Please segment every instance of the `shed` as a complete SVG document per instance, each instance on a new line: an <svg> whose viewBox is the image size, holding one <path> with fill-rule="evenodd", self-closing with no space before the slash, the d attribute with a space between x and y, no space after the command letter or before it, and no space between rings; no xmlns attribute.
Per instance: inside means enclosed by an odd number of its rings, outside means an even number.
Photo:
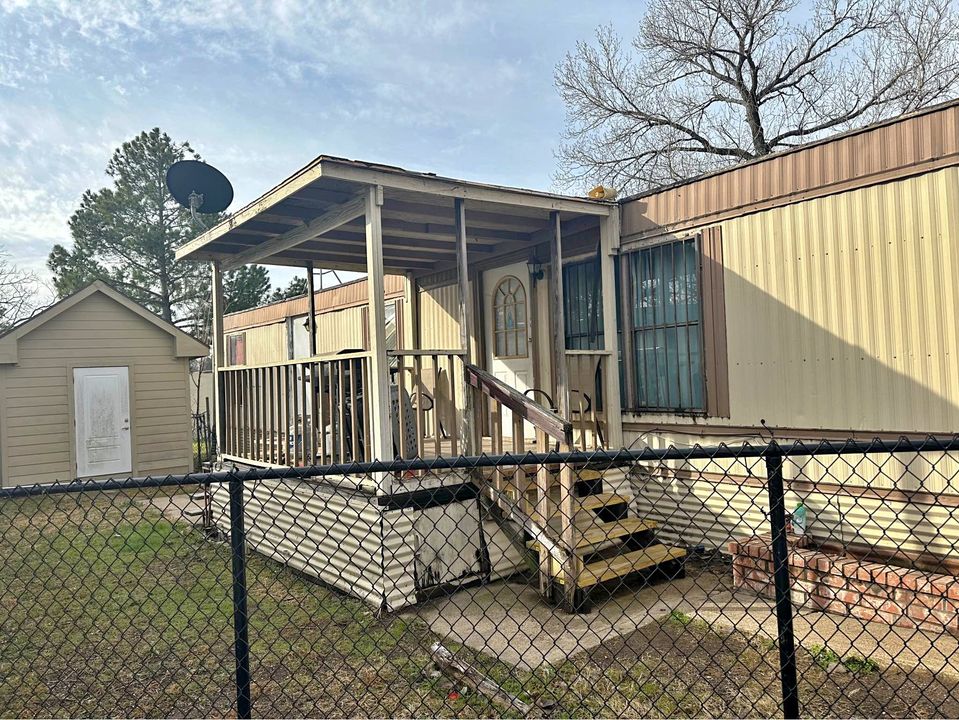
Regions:
<svg viewBox="0 0 959 720"><path fill-rule="evenodd" d="M101 281L95 282L0 335L0 483L3 487L98 477L125 477L189 472L192 468L192 439L189 402L189 360L209 354L206 346Z"/></svg>

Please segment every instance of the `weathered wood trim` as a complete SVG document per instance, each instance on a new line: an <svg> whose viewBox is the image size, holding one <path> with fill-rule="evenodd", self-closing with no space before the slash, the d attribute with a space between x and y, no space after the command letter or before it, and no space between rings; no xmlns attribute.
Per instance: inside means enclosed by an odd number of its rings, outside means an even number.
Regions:
<svg viewBox="0 0 959 720"><path fill-rule="evenodd" d="M367 274L369 285L368 305L369 309L370 365L370 391L373 426L371 430L372 454L373 459L386 460L393 458L390 400L389 371L385 337L384 273L382 247L381 211L383 200L382 187L370 186L365 196ZM378 479L380 492L385 493L390 491L391 478L383 473Z"/></svg>
<svg viewBox="0 0 959 720"><path fill-rule="evenodd" d="M530 422L556 440L568 445L572 444L572 424L560 416L520 393L491 374L473 365L466 365L464 373L470 386L480 390L513 412L514 416Z"/></svg>
<svg viewBox="0 0 959 720"><path fill-rule="evenodd" d="M307 286L308 294L307 307L309 338L310 354L315 357L317 353L317 323L316 318L317 310L316 306L315 273L314 263L310 261L306 263L307 277Z"/></svg>
<svg viewBox="0 0 959 720"><path fill-rule="evenodd" d="M705 400L707 417L730 418L730 404L724 282L724 269L721 225L703 229L701 236L702 313L704 349Z"/></svg>
<svg viewBox="0 0 959 720"><path fill-rule="evenodd" d="M224 326L223 318L225 304L223 286L223 273L219 262L213 260L211 264L212 320L212 343L214 378L213 388L215 415L215 433L218 451L222 451L224 447L224 435L226 424L223 368L226 364Z"/></svg>
<svg viewBox="0 0 959 720"><path fill-rule="evenodd" d="M467 237L465 203L463 198L457 197L454 202L454 223L456 230L456 255L458 298L458 308L457 315L459 327L460 345L466 359L471 358L471 345L474 332L467 262ZM463 445L464 454L471 455L474 448L473 428L474 424L473 411L473 395L469 390L464 371L461 389L464 400L464 412L460 413L457 431ZM456 381L451 369L450 378L451 388Z"/></svg>
<svg viewBox="0 0 959 720"><path fill-rule="evenodd" d="M564 301L562 260L562 229L559 212L553 211L550 215L550 221L553 236L550 245L550 261L552 272L550 317L552 321L552 352L551 359L555 381L555 397L554 397L560 417L569 417L569 386L565 347Z"/></svg>
<svg viewBox="0 0 959 720"><path fill-rule="evenodd" d="M620 225L620 215L618 210L600 221L600 244L598 260L600 267L604 330L603 334L604 348L608 355L604 363L604 411L607 429L607 442L609 447L616 449L623 447L620 379L618 357L618 346L617 299L615 291L615 258L619 243Z"/></svg>
<svg viewBox="0 0 959 720"><path fill-rule="evenodd" d="M346 181L379 185L383 187L453 198L474 200L530 208L536 208L594 215L607 215L612 204L608 202L567 197L506 187L465 182L448 178L423 175L402 170L388 170L380 168L360 166L354 163L339 161L335 159L324 159L322 163L322 176Z"/></svg>

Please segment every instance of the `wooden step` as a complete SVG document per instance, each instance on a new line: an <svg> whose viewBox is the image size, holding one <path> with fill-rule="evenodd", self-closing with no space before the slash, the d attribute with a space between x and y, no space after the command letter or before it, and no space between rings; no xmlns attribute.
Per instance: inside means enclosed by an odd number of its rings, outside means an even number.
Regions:
<svg viewBox="0 0 959 720"><path fill-rule="evenodd" d="M599 493L582 497L574 497L575 522L580 522L580 513L593 513L603 508L630 503L632 498L628 496L611 493ZM558 517L560 511L554 498L549 498L549 510L550 518ZM532 516L535 522L542 523L542 518L538 512L534 512ZM583 524L587 524L592 515L588 515L583 519Z"/></svg>
<svg viewBox="0 0 959 720"><path fill-rule="evenodd" d="M656 528L657 524L655 521L649 521L638 518L625 518L614 522L597 524L593 522L584 524L581 529L577 531L578 536L576 546L577 554L585 554L596 550L598 546L604 543ZM530 548L538 551L539 543L535 540L530 540L527 544Z"/></svg>
<svg viewBox="0 0 959 720"><path fill-rule="evenodd" d="M643 549L633 551L610 558L593 562L585 565L579 575L577 585L582 588L588 587L642 570L652 568L663 563L683 558L686 554L685 549L656 544ZM562 574L559 574L558 581L563 582Z"/></svg>

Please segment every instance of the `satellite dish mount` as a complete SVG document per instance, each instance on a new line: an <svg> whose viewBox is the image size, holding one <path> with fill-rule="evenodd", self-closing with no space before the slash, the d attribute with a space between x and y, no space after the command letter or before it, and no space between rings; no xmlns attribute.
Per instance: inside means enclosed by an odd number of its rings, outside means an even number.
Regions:
<svg viewBox="0 0 959 720"><path fill-rule="evenodd" d="M182 207L189 209L192 219L205 229L209 227L198 215L223 212L233 200L233 189L228 179L218 170L212 166L197 160L183 160L175 163L167 170L166 183L171 194Z"/></svg>

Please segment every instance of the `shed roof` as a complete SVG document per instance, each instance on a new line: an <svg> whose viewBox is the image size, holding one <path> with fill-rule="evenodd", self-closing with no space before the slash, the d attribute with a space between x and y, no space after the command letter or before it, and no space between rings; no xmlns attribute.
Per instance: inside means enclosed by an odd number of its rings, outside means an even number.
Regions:
<svg viewBox="0 0 959 720"><path fill-rule="evenodd" d="M174 357L203 357L209 354L209 348L191 336L103 282L98 280L50 306L39 313L10 328L0 335L0 364L13 364L18 362L18 343L20 339L95 294L99 293L139 316L144 320L170 335L174 342Z"/></svg>

